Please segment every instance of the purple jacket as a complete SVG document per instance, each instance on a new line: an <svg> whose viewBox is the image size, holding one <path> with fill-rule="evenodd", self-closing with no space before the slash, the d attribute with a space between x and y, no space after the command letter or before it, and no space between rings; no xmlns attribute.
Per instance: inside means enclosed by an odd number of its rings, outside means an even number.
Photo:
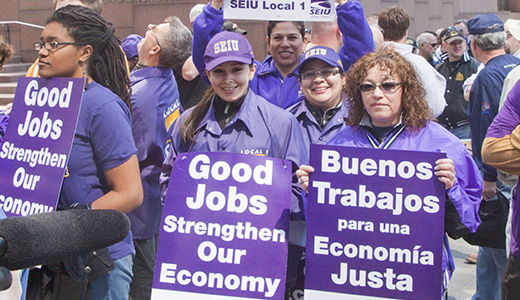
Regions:
<svg viewBox="0 0 520 300"><path fill-rule="evenodd" d="M488 129L482 150L482 155L485 162L503 171L516 175L520 174L520 109L520 85L519 81L509 93L505 102ZM520 257L520 206L518 202L520 198L520 193L519 189L520 177L514 189L511 203L512 225L510 248L511 253L517 257Z"/></svg>
<svg viewBox="0 0 520 300"><path fill-rule="evenodd" d="M287 109L290 112L296 117L302 129L304 141L307 149L310 149L310 144L326 144L339 132L347 126L344 119L348 116L347 100L345 99L334 115L323 129L321 127L316 120L307 106L303 98L299 98L300 101Z"/></svg>
<svg viewBox="0 0 520 300"><path fill-rule="evenodd" d="M343 46L338 53L342 62L345 71L363 55L375 50L371 30L364 16L363 8L360 2L356 1L349 1L342 5L337 7L338 25L343 35ZM251 89L256 93L279 107L286 108L296 103L301 95L297 70L293 70L285 79L276 68L272 57L268 56L258 67L254 77L250 84ZM203 57L206 46L211 37L217 33L220 32L224 21L223 16L223 10L217 10L209 4L203 10L203 11L195 20L193 26L193 35L192 54L194 63L200 74L204 74L205 66Z"/></svg>
<svg viewBox="0 0 520 300"><path fill-rule="evenodd" d="M417 132L413 132L398 125L382 143L378 143L371 133L363 126L347 127L336 135L328 144L335 145L387 149L395 149L436 152L445 152L455 165L456 179L452 188L446 191L453 203L462 223L468 228L470 232L475 232L480 223L478 212L481 200L482 186L482 179L478 168L468 151L462 142L439 124L429 121L426 126ZM445 288L455 267L449 247L448 238L445 236L443 256L443 285ZM363 125L367 123L362 121Z"/></svg>
<svg viewBox="0 0 520 300"><path fill-rule="evenodd" d="M175 125L172 134L172 146L163 165L160 179L162 190L162 197L164 201L172 167L177 155L183 152L231 152L266 156L284 159L292 162L294 171L301 165L308 162L308 153L303 141L302 132L295 118L289 113L269 103L250 89L237 113L222 131L216 120L213 102L198 127L196 141L192 144L185 144L179 134L179 130L183 119L193 111L190 109L183 113ZM298 218L302 216L301 191L296 177L293 172L293 189L291 200L291 211L296 215L292 217Z"/></svg>
<svg viewBox="0 0 520 300"><path fill-rule="evenodd" d="M162 214L162 205L160 199L159 177L162 164L166 155L166 149L170 141L170 136L175 122L178 118L182 109L180 103L177 85L171 68L155 67L147 67L131 72L130 81L132 91L131 102L133 111L132 124L132 132L137 150L137 156L139 161L140 173L143 186L143 204L131 212L127 214L131 222L131 228L134 239L147 239L158 233Z"/></svg>

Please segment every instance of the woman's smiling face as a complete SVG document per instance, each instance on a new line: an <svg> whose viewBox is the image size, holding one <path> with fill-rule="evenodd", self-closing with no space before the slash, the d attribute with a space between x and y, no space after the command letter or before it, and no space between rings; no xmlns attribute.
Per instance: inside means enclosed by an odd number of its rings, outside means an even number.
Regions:
<svg viewBox="0 0 520 300"><path fill-rule="evenodd" d="M249 81L253 78L256 68L255 63L251 66L243 63L230 61L221 64L209 71L207 71L207 76L213 88L218 96L223 100L227 102L233 102L237 101L247 94L249 87Z"/></svg>

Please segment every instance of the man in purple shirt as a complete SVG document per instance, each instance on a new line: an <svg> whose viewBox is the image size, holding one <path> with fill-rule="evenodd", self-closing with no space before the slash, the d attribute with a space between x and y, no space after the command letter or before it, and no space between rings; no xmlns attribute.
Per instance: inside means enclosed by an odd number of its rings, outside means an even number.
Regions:
<svg viewBox="0 0 520 300"><path fill-rule="evenodd" d="M156 247L162 210L160 195L159 178L161 167L169 146L171 130L182 109L179 99L179 94L177 86L172 70L173 66L185 60L190 53L191 43L191 31L176 17L168 17L163 23L156 25L149 25L145 36L137 45L139 60L136 66L130 75L130 80L132 92L131 101L133 110L132 131L137 151L144 196L142 206L129 213L136 252L133 268L134 278L130 287L130 295L132 299L150 299L155 262Z"/></svg>
<svg viewBox="0 0 520 300"><path fill-rule="evenodd" d="M508 95L503 107L496 116L488 129L482 148L482 158L485 163L498 169L511 174L520 175L520 85L518 82ZM520 207L518 203L520 196L520 192L517 185L514 190L511 203L512 217L511 223L512 223L510 247L510 252L502 279L502 299L520 299Z"/></svg>

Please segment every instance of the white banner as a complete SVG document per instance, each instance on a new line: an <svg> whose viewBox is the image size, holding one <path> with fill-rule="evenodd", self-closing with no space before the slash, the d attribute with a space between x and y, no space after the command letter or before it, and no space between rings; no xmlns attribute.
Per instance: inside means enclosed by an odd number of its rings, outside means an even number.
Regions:
<svg viewBox="0 0 520 300"><path fill-rule="evenodd" d="M335 13L335 0L224 0L224 19L270 20L301 21L331 21Z"/></svg>

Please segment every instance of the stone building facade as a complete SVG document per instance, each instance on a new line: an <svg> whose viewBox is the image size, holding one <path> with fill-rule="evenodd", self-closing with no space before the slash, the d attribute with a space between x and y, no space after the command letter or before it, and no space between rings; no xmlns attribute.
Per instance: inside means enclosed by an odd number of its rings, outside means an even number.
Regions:
<svg viewBox="0 0 520 300"><path fill-rule="evenodd" d="M451 25L456 19L469 18L482 13L495 13L504 20L510 17L520 18L520 14L513 11L520 11L520 0L362 0L366 16L378 13L382 9L394 5L402 6L412 15L412 24L408 33L412 37L425 30L434 30L438 28ZM147 24L159 23L167 16L176 15L188 26L190 26L188 15L191 7L197 3L205 3L205 1L189 0L106 0L102 15L116 26L117 33L122 38L131 33L144 34ZM51 13L52 0L2 0L2 9L0 9L0 21L19 21L42 25ZM40 29L19 25L0 26L1 34L5 36L7 29L10 41L15 47L17 54L22 56L23 62L29 62L35 59L36 53L32 48L33 43L39 40ZM266 54L265 43L266 21L237 21L238 25L248 31L248 39L252 43L257 59L262 60Z"/></svg>

